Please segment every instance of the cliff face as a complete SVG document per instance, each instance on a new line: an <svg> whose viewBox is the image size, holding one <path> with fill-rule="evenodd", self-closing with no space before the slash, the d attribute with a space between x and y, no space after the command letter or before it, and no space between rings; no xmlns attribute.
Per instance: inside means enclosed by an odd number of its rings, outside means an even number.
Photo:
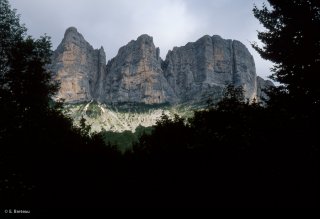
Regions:
<svg viewBox="0 0 320 219"><path fill-rule="evenodd" d="M100 102L134 102L150 104L169 102L174 102L176 98L174 93L163 74L161 67L162 60L159 56L159 48L155 48L152 37L146 35L142 35L135 41L130 41L127 45L120 48L117 56L108 62L104 89L99 98Z"/></svg>
<svg viewBox="0 0 320 219"><path fill-rule="evenodd" d="M102 87L101 80L105 74L106 64L105 52L102 47L98 50L94 50L92 47L74 27L71 27L66 30L63 40L53 54L52 59L52 64L50 67L54 74L54 78L60 81L60 89L56 98L61 98L70 103L89 101L90 100L96 98L96 92Z"/></svg>
<svg viewBox="0 0 320 219"><path fill-rule="evenodd" d="M164 65L165 76L177 95L183 101L198 101L204 98L210 97L216 99L220 97L223 89L227 84L232 84L236 86L243 86L245 91L246 98L253 98L256 93L256 75L255 66L253 58L245 46L241 43L237 41L225 40L218 36L204 36L197 41L178 48L176 47L171 51L168 52Z"/></svg>
<svg viewBox="0 0 320 219"><path fill-rule="evenodd" d="M265 91L269 88L274 86L274 84L269 80L265 80L262 78L258 76L257 77L257 100L261 102L263 102L268 99L268 97Z"/></svg>
<svg viewBox="0 0 320 219"><path fill-rule="evenodd" d="M63 98L68 103L84 102L94 100L104 103L124 103L128 102L149 104L168 103L199 103L210 99L214 101L222 98L223 88L228 84L244 87L246 98L251 99L255 97L259 100L261 95L265 95L261 91L264 86L264 80L260 78L257 79L254 61L252 56L244 45L238 41L226 40L218 36L205 36L194 42L181 47L176 47L167 54L164 62L159 56L160 49L155 47L152 37L146 35L142 35L119 49L117 56L110 60L107 65L105 53L102 47L98 50L93 48L73 26L67 30L61 43L53 54L51 68L56 80L60 80L61 86L57 98Z"/></svg>

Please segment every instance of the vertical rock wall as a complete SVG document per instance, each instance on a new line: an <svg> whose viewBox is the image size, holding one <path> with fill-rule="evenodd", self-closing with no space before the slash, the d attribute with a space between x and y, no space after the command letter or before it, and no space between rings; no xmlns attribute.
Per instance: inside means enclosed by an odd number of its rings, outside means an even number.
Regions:
<svg viewBox="0 0 320 219"><path fill-rule="evenodd" d="M153 38L145 34L132 41L120 48L118 54L106 64L106 57L103 47L95 50L74 27L70 27L66 31L61 43L53 54L51 69L56 80L60 80L61 86L56 98L61 98L70 103L83 102L94 100L106 103L125 103L129 102L149 104L170 103L195 103L202 102L208 99L217 100L222 97L223 89L228 83L237 86L243 86L246 98L253 99L265 95L262 91L266 84L270 85L271 82L266 82L261 78L257 79L254 60L248 50L241 42L234 40L226 40L217 35L211 36L206 35L195 42L189 43L184 46L176 47L169 51L164 61L159 57L160 50L153 44Z"/></svg>

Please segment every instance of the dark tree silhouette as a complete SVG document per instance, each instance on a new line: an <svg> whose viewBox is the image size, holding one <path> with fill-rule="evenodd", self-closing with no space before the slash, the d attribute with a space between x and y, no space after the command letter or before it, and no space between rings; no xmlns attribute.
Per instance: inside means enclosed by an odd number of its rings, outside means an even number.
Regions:
<svg viewBox="0 0 320 219"><path fill-rule="evenodd" d="M271 61L274 63L272 78L281 83L280 86L272 88L268 93L269 97L266 117L268 120L265 124L265 129L270 137L276 140L267 154L276 152L277 156L273 155L276 161L274 168L278 168L282 183L288 183L293 192L289 192L288 188L283 189L283 193L286 193L287 197L294 194L301 199L308 200L304 203L299 203L296 198L288 199L286 204L293 205L293 199L301 206L315 206L317 202L314 194L318 194L319 190L315 186L319 181L319 171L317 166L319 153L319 141L316 136L319 136L319 131L316 131L320 121L319 117L320 103L320 89L317 83L317 79L320 72L320 2L315 0L286 0L282 1L268 0L269 6L264 5L261 10L254 6L253 12L255 16L267 30L258 33L258 37L264 45L261 48L255 44L252 46L258 51L262 57ZM296 183L292 183L295 179Z"/></svg>
<svg viewBox="0 0 320 219"><path fill-rule="evenodd" d="M268 105L261 106L255 102L250 102L244 99L243 89L239 87L227 86L223 99L215 104L208 102L208 107L194 112L194 117L187 120L178 116L170 118L164 114L148 134L143 133L132 150L120 155L113 145L104 145L104 134L90 133L90 128L82 118L79 128L73 126L72 121L63 115L61 109L62 103L52 101L51 97L55 94L57 88L45 66L50 62L50 41L48 37L43 37L37 40L27 37L25 27L19 23L19 16L11 9L7 0L1 0L0 28L1 40L0 115L0 205L8 208L43 207L166 207L319 207L319 148L318 131L319 117L318 113L319 95L316 83L316 75L319 71L319 30L319 6L318 1L269 1L271 7L254 8L254 14L266 28L265 32L259 33L259 37L266 46L260 48L254 46L262 56L275 63L273 78L283 84L269 91Z"/></svg>
<svg viewBox="0 0 320 219"><path fill-rule="evenodd" d="M15 10L11 10L8 0L4 0L0 2L0 25L1 31L0 36L1 44L0 51L1 55L0 66L1 85L6 82L2 78L8 70L8 63L10 54L10 50L13 48L16 43L22 40L26 33L26 28L22 25L20 25L19 16L17 15Z"/></svg>
<svg viewBox="0 0 320 219"><path fill-rule="evenodd" d="M55 205L66 206L71 203L75 206L80 203L94 204L96 201L83 201L92 199L91 193L97 195L104 186L95 186L91 179L103 183L107 174L100 174L106 171L110 175L114 174L109 168L116 163L118 152L113 148L105 146L103 136L95 133L89 135L89 128L83 124L80 128L73 126L72 120L64 116L62 112L62 103L53 101L52 98L58 88L58 84L54 81L47 67L51 58L51 45L49 37L45 36L36 40L26 35L26 28L20 22L15 10L11 10L8 0L1 0L0 27L1 40L0 51L1 58L0 89L0 206L9 208L48 207ZM90 188L84 191L80 190L86 186ZM83 194L82 198L77 198L79 194Z"/></svg>
<svg viewBox="0 0 320 219"><path fill-rule="evenodd" d="M258 37L264 45L260 48L257 44L252 44L262 57L275 63L273 70L272 78L281 83L277 90L277 97L281 94L286 96L288 100L286 102L290 101L291 107L297 111L305 114L307 112L311 110L319 111L320 97L320 89L316 79L320 71L320 2L316 0L285 0L283 1L269 0L270 7L264 5L262 9L254 7L253 11L256 18L262 23L266 30L258 33Z"/></svg>

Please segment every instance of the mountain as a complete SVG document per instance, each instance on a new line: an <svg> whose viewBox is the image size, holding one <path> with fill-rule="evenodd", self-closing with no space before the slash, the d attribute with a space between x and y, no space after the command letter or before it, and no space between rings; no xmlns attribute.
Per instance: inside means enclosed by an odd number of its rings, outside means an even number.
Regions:
<svg viewBox="0 0 320 219"><path fill-rule="evenodd" d="M94 49L74 27L71 27L66 30L63 40L53 53L52 58L52 64L50 68L54 75L55 79L60 81L61 85L60 89L57 95L57 98L62 98L68 103L85 102L96 98L99 90L101 89L102 83L106 73L106 58L103 46L99 49Z"/></svg>
<svg viewBox="0 0 320 219"><path fill-rule="evenodd" d="M255 98L260 99L259 95L264 95L259 90L258 85L269 84L273 82L264 82L263 78L258 78L256 74L254 59L245 46L237 40L226 40L216 35L211 37L207 35L194 42L175 48L166 55L166 59L162 60L159 55L160 49L155 47L152 37L145 34L138 37L119 49L118 54L106 64L106 57L103 47L95 50L73 26L66 30L63 40L53 54L51 69L57 79L62 83L57 97L65 99L67 103L85 102L93 100L108 104L113 103L124 103L128 102L150 104L157 104L166 103L175 104L188 102L197 103L210 98L217 101L221 96L224 88L228 83L237 86L243 86L247 98L251 99Z"/></svg>
<svg viewBox="0 0 320 219"><path fill-rule="evenodd" d="M98 99L101 102L109 103L130 102L150 104L155 104L168 102L172 103L178 100L173 90L166 79L161 66L162 61L159 55L160 51L159 48L156 48L151 37L147 35L142 35L135 41L131 41L127 45L120 48L117 56L110 60L107 65L106 78L103 90Z"/></svg>
<svg viewBox="0 0 320 219"><path fill-rule="evenodd" d="M189 43L181 47L176 47L171 51L169 51L163 65L165 75L170 85L181 102L201 102L202 99L206 100L210 98L214 100L221 98L224 87L228 84L232 84L236 86L243 86L245 92L245 96L250 99L256 97L256 75L255 64L252 56L247 49L241 42L234 40L227 40L223 39L219 36L215 35L211 37L207 35L193 43Z"/></svg>
<svg viewBox="0 0 320 219"><path fill-rule="evenodd" d="M53 53L50 69L53 73L55 80L60 81L61 86L56 98L64 99L68 109L67 113L77 121L84 116L95 131L103 129L116 131L133 130L140 125L149 126L155 124L156 120L160 118L162 111L171 116L175 113L185 114L186 109L202 106L209 100L217 101L222 97L225 86L229 84L237 86L243 86L246 98L261 100L266 97L264 89L273 85L271 81L267 81L256 75L254 59L246 47L240 42L236 40L226 40L217 35L211 36L206 35L194 42L189 42L185 46L175 47L169 51L164 61L160 56L160 49L155 46L152 37L144 34L120 48L117 55L107 62L103 47L95 50L73 26L66 30L63 40Z"/></svg>

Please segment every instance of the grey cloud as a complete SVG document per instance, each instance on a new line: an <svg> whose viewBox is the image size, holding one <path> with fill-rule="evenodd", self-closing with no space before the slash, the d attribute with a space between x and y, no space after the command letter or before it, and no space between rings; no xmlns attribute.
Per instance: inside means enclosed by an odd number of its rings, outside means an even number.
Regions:
<svg viewBox="0 0 320 219"><path fill-rule="evenodd" d="M140 35L145 33L153 36L155 44L161 49L161 56L164 58L168 50L175 46L180 46L184 45L188 42L194 41L206 34L211 35L217 34L229 39L237 39L244 43L253 55L256 61L257 73L264 77L270 74L271 63L264 60L251 48L250 42L258 41L256 30L263 28L254 17L252 13L253 4L261 5L263 0L154 0L45 0L30 0L26 1L18 0L11 0L12 8L16 8L21 15L22 22L26 24L29 34L38 37L46 33L52 37L53 48L56 48L63 36L65 29L70 26L75 26L84 36L88 42L96 48L104 46L108 60L115 56L119 48Z"/></svg>

